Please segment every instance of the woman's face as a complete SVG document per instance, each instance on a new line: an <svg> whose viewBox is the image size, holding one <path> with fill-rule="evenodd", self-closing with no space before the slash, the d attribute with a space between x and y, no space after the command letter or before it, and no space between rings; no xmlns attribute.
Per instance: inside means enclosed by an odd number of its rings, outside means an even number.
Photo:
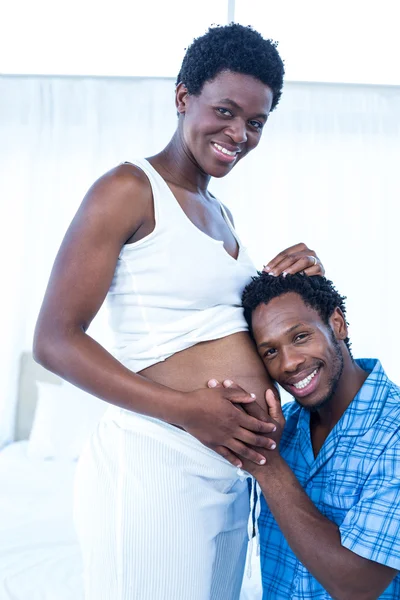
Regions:
<svg viewBox="0 0 400 600"><path fill-rule="evenodd" d="M205 173L214 177L223 177L232 169L235 164L258 145L272 105L273 95L270 88L254 77L236 72L226 71L220 73L212 80L205 83L199 96L189 95L182 83L178 86L176 98L177 109L185 117L181 121L185 150L196 162Z"/></svg>

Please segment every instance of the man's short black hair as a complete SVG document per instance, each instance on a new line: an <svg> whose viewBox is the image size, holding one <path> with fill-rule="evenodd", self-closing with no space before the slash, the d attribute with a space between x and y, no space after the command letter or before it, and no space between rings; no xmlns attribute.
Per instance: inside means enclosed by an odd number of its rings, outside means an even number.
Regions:
<svg viewBox="0 0 400 600"><path fill-rule="evenodd" d="M281 276L275 277L264 272L262 273L258 272L258 276L253 277L251 282L245 288L242 295L242 302L244 309L244 314L249 326L250 331L252 334L252 312L262 303L267 304L275 298L291 292L298 294L303 300L306 305L317 311L324 323L329 325L329 320L336 307L340 309L345 317L346 316L345 297L339 294L331 281L321 276L309 276L299 273L292 275ZM350 341L348 337L344 340L351 356Z"/></svg>
<svg viewBox="0 0 400 600"><path fill-rule="evenodd" d="M284 69L283 62L277 50L277 42L264 38L250 26L244 26L236 23L232 23L228 25L211 27L203 36L196 38L187 49L176 84L183 83L190 94L197 95L201 93L204 83L213 79L222 71L231 71L251 75L270 87L273 93L272 111L278 103L282 92Z"/></svg>

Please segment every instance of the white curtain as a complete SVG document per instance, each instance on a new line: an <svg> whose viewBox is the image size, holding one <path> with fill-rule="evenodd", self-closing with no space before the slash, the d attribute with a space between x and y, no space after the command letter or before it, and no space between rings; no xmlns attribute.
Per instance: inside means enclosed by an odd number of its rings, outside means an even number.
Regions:
<svg viewBox="0 0 400 600"><path fill-rule="evenodd" d="M266 126L260 147L233 170L227 178L212 182L211 188L232 210L238 231L256 262L260 266L285 247L302 240L317 251L339 291L347 296L348 315L355 356L378 356L390 376L400 383L400 366L398 305L400 289L398 273L399 256L398 247L400 174L399 163L400 123L400 88L394 87L286 83L281 103ZM0 79L0 200L2 337L0 363L1 388L0 419L12 419L15 402L19 358L22 351L31 349L33 329L53 261L63 235L86 190L97 177L120 162L139 156L149 156L163 147L172 135L176 122L173 80L141 78L18 77L6 76ZM92 334L106 344L109 340L105 315L101 313L92 326Z"/></svg>

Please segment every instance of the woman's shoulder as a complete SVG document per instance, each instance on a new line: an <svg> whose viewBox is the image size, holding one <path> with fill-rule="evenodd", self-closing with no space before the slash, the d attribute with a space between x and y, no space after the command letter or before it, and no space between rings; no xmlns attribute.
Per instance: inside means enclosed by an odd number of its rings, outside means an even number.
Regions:
<svg viewBox="0 0 400 600"><path fill-rule="evenodd" d="M108 188L112 187L116 193L133 192L137 193L150 191L150 184L148 178L142 169L135 164L126 162L118 165L103 174L94 184L95 186Z"/></svg>
<svg viewBox="0 0 400 600"><path fill-rule="evenodd" d="M151 187L147 178L141 169L131 164L121 164L112 168L99 177L91 186L87 192L76 215L75 220L87 228L102 230L107 227L110 236L112 230L117 238L125 240L151 216L152 194Z"/></svg>
<svg viewBox="0 0 400 600"><path fill-rule="evenodd" d="M112 213L121 211L136 212L147 208L152 196L151 186L148 179L143 171L135 165L128 163L123 163L112 168L100 176L92 185L85 196L84 203L94 206L100 207Z"/></svg>

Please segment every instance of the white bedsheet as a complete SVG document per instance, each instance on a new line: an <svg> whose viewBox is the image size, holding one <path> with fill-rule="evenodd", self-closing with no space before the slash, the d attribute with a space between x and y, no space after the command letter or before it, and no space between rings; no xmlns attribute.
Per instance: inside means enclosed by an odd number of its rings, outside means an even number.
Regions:
<svg viewBox="0 0 400 600"><path fill-rule="evenodd" d="M82 569L80 555L72 520L72 494L75 463L68 461L34 461L26 455L27 442L17 442L0 451L0 600L83 600L81 573ZM261 590L258 559L254 555L252 563L252 576L249 580L245 574L241 600L261 600Z"/></svg>
<svg viewBox="0 0 400 600"><path fill-rule="evenodd" d="M72 485L75 467L74 462L33 461L28 459L26 455L27 442L18 442L7 447L0 452L0 600L83 600L81 577L81 559L72 521Z"/></svg>

